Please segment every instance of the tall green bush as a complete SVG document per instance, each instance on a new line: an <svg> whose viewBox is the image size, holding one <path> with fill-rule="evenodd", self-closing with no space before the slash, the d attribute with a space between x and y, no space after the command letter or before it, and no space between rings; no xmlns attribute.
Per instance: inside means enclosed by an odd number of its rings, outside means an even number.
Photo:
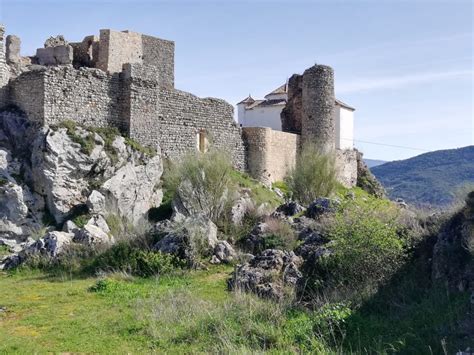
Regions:
<svg viewBox="0 0 474 355"><path fill-rule="evenodd" d="M333 153L326 153L316 145L312 144L305 144L297 157L295 167L290 171L285 180L293 198L303 204L308 205L317 198L331 195L337 187L337 172L335 162L335 157Z"/></svg>
<svg viewBox="0 0 474 355"><path fill-rule="evenodd" d="M169 162L164 175L164 186L166 190L174 192L175 197L182 202L183 208L187 209L190 213L198 213L207 217L216 223L226 212L230 206L235 195L235 188L231 178L232 166L229 158L225 153L213 150L206 153L199 153L189 154L183 157L179 162L175 163Z"/></svg>

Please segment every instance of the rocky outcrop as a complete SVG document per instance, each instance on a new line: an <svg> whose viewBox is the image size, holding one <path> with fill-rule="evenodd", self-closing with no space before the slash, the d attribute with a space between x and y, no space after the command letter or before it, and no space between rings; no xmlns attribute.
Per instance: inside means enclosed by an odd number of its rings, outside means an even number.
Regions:
<svg viewBox="0 0 474 355"><path fill-rule="evenodd" d="M188 217L183 220L169 221L155 225L155 233L162 235L161 239L155 244L154 249L163 253L172 254L184 260L186 260L191 264L196 264L201 257L207 257L212 255L218 243L217 234L217 227L211 220L203 216Z"/></svg>
<svg viewBox="0 0 474 355"><path fill-rule="evenodd" d="M269 249L256 256L248 262L241 265L237 265L232 276L228 281L228 285L229 289L255 293L262 297L276 299L280 300L293 291L302 276L299 270L303 260L292 252L273 249Z"/></svg>
<svg viewBox="0 0 474 355"><path fill-rule="evenodd" d="M466 200L466 206L452 216L442 227L433 250L432 269L432 277L434 282L443 284L453 291L465 291L474 292L474 190L468 196Z"/></svg>
<svg viewBox="0 0 474 355"><path fill-rule="evenodd" d="M93 246L99 244L112 244L114 240L106 221L108 216L113 215L128 224L141 225L150 208L160 205L163 192L159 189L162 170L162 157L158 154L152 156L129 144L112 130L81 127L69 122L53 127L33 127L19 112L3 111L0 115L0 238L17 243L11 251L25 250L25 241L34 234L41 241L48 242L53 236L44 233L46 225L50 232L62 229L67 234L72 236L72 242ZM31 247L29 252L16 254L16 262L22 262L31 252ZM70 220L81 214L81 229ZM58 253L55 252L47 254L54 258ZM11 259L9 265L15 264Z"/></svg>
<svg viewBox="0 0 474 355"><path fill-rule="evenodd" d="M357 150L357 182L356 186L360 187L367 192L379 198L385 198L386 194L384 189L380 182L376 178L370 171L370 170L366 164L363 159L363 154Z"/></svg>

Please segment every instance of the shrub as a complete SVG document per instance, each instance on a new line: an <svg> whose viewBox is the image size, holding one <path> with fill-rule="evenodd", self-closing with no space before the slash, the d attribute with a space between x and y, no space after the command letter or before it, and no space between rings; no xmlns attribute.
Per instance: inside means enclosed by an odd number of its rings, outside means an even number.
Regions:
<svg viewBox="0 0 474 355"><path fill-rule="evenodd" d="M189 154L182 158L177 164L169 163L164 175L164 187L171 192L182 202L184 208L190 212L204 215L216 223L226 212L230 208L234 195L234 187L231 181L231 177L232 167L227 156L223 153L216 151L211 151L204 154L199 153Z"/></svg>
<svg viewBox="0 0 474 355"><path fill-rule="evenodd" d="M308 205L318 197L327 196L334 192L337 185L337 173L335 163L335 156L331 153L325 153L315 145L305 145L297 157L295 167L291 169L285 180L293 198L303 204Z"/></svg>
<svg viewBox="0 0 474 355"><path fill-rule="evenodd" d="M176 258L170 255L139 248L127 242L121 241L103 253L97 256L91 266L93 271L123 271L135 275L145 277L156 275L161 275L169 273L177 267L182 266L182 263Z"/></svg>
<svg viewBox="0 0 474 355"><path fill-rule="evenodd" d="M295 248L297 239L294 231L289 224L283 221L273 218L267 218L265 222L268 227L268 232L264 237L262 241L263 242L262 251L266 249L274 249L274 248L287 250L291 250Z"/></svg>
<svg viewBox="0 0 474 355"><path fill-rule="evenodd" d="M309 287L318 292L331 293L336 290L340 295L345 292L352 293L355 298L374 291L382 283L388 280L399 268L404 260L405 240L399 237L396 216L389 212L384 216L381 211L375 211L363 205L356 205L348 207L343 211L338 213L328 228L329 232L331 255L327 257L307 263L304 268L309 274L310 283Z"/></svg>

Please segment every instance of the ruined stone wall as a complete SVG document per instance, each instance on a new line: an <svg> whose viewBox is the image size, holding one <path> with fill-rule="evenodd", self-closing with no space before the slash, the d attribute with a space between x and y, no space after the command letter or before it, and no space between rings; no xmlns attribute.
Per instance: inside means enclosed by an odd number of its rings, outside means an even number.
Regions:
<svg viewBox="0 0 474 355"><path fill-rule="evenodd" d="M295 74L290 77L288 84L288 97L286 105L282 111L280 116L281 118L281 123L282 131L294 133L301 134L302 114L302 75Z"/></svg>
<svg viewBox="0 0 474 355"><path fill-rule="evenodd" d="M37 70L31 70L20 75L15 79L11 81L10 90L10 99L9 103L14 105L26 113L27 117L32 121L42 124L44 123L45 107L44 95L45 91L45 77L46 69L41 67Z"/></svg>
<svg viewBox="0 0 474 355"><path fill-rule="evenodd" d="M302 86L302 132L301 130L303 144L307 142L315 143L322 147L326 151L333 151L335 148L335 123L334 114L335 104L334 81L334 72L331 67L322 65L316 65L304 71Z"/></svg>
<svg viewBox="0 0 474 355"><path fill-rule="evenodd" d="M338 181L346 187L350 188L356 186L357 182L358 171L357 156L357 151L353 150L344 150L336 149L336 164Z"/></svg>
<svg viewBox="0 0 474 355"><path fill-rule="evenodd" d="M100 40L98 58L96 67L104 71L112 73L118 73L122 71L122 67L124 63L142 63L143 50L142 45L142 35L134 32L120 32L107 29L105 30L100 30Z"/></svg>
<svg viewBox="0 0 474 355"><path fill-rule="evenodd" d="M233 106L223 100L211 98L199 98L189 93L161 86L157 80L157 68L133 64L126 65L124 71L125 91L129 92L130 99L125 101L125 110L129 116L129 136L143 144L155 146L159 144L164 155L171 159L179 157L188 152L192 152L198 150L197 139L199 132L204 131L207 139L213 147L228 152L235 167L241 170L245 170L245 161L244 148L240 129L233 119Z"/></svg>
<svg viewBox="0 0 474 355"><path fill-rule="evenodd" d="M296 156L299 149L300 141L300 136L296 134L272 130L271 128L251 127L245 127L243 130L243 135L246 147L247 161L248 171L252 177L268 185L273 182L283 180L296 161Z"/></svg>
<svg viewBox="0 0 474 355"><path fill-rule="evenodd" d="M44 99L45 106L44 111L45 121L50 124L55 124L65 120L73 120L81 124L100 127L107 126L113 126L123 129L124 122L122 118L122 85L118 74L107 74L100 70L88 68L81 68L77 70L69 66L48 68L44 73L45 78Z"/></svg>
<svg viewBox="0 0 474 355"><path fill-rule="evenodd" d="M142 35L143 60L143 64L147 66L153 66L157 69L156 73L160 86L171 88L174 88L174 55L175 47L174 42L146 35Z"/></svg>
<svg viewBox="0 0 474 355"><path fill-rule="evenodd" d="M7 84L9 79L9 75L8 68L6 63L5 50L5 39L4 35L5 31L4 27L0 23L0 108L6 105L7 103L8 89Z"/></svg>

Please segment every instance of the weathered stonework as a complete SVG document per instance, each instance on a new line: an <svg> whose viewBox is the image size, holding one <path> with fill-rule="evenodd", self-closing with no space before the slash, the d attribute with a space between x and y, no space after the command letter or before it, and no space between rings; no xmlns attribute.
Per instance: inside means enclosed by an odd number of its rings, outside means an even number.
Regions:
<svg viewBox="0 0 474 355"><path fill-rule="evenodd" d="M7 64L10 64L17 65L21 63L20 48L21 50L21 41L19 37L12 35L10 35L6 37L6 60Z"/></svg>
<svg viewBox="0 0 474 355"><path fill-rule="evenodd" d="M0 23L0 108L5 106L7 103L8 89L7 85L9 78L9 71L8 67L6 63L5 51L5 47L4 42L5 44L4 35L5 31L3 26Z"/></svg>
<svg viewBox="0 0 474 355"><path fill-rule="evenodd" d="M240 170L246 170L254 177L267 184L283 179L294 164L302 142L318 143L332 152L335 148L334 117L334 93L333 72L330 67L317 65L309 69L302 75L293 75L289 83L289 102L282 115L282 125L287 132L274 131L269 128L246 128L242 130L233 119L233 107L223 100L212 98L201 98L174 88L174 42L127 31L100 30L100 36L86 36L82 42L69 43L61 36L48 39L44 48L38 49L37 56L29 58L21 57L12 40L7 63L3 38L4 29L0 25L0 108L9 105L14 105L25 113L28 119L39 126L57 124L68 119L86 126L105 127L115 127L141 144L158 148L166 158L176 159L189 152L207 151L207 144L218 150L227 152L234 166ZM357 179L357 165L354 151L336 151L341 183L352 187Z"/></svg>
<svg viewBox="0 0 474 355"><path fill-rule="evenodd" d="M290 77L288 84L288 100L286 105L284 109L282 110L281 115L282 131L287 132L301 134L302 124L302 79L303 79L302 75L295 74Z"/></svg>
<svg viewBox="0 0 474 355"><path fill-rule="evenodd" d="M129 135L145 144L155 146L159 144L164 155L172 159L197 149L197 137L200 133L204 133L213 146L228 153L231 157L234 166L242 170L245 168L244 147L242 142L240 129L233 119L233 107L223 100L212 98L206 98L202 99L188 93L167 87L161 87L156 74L152 67L144 66L137 64L126 64L124 71L125 86L130 93L124 105L128 114Z"/></svg>
<svg viewBox="0 0 474 355"><path fill-rule="evenodd" d="M302 117L302 143L310 142L316 144L326 151L333 151L335 148L335 131L334 108L335 104L334 81L334 72L331 67L322 65L316 65L304 71L302 86L302 106L303 110Z"/></svg>
<svg viewBox="0 0 474 355"><path fill-rule="evenodd" d="M295 166L297 152L299 152L300 136L296 134L272 130L271 128L251 127L244 127L243 134L246 144L247 165L249 173L255 178L270 186L272 182L283 180L291 168Z"/></svg>
<svg viewBox="0 0 474 355"><path fill-rule="evenodd" d="M164 156L173 159L199 149L198 137L205 134L205 140L220 151L227 151L235 167L243 171L246 166L243 142L240 129L233 119L233 107L223 100L211 98L199 98L191 94L174 89L174 42L167 41L131 32L121 32L102 30L100 39L88 36L80 43L68 44L64 39L51 41L45 48L38 49L39 55L34 60L49 66L31 66L11 81L9 103L24 111L28 118L39 125L57 124L65 120L72 120L82 125L100 127L116 127L142 144L160 148ZM66 64L61 62L54 55L55 51L66 46L73 50ZM97 65L105 70L87 67L87 65ZM53 58L49 60L45 53L53 52Z"/></svg>

